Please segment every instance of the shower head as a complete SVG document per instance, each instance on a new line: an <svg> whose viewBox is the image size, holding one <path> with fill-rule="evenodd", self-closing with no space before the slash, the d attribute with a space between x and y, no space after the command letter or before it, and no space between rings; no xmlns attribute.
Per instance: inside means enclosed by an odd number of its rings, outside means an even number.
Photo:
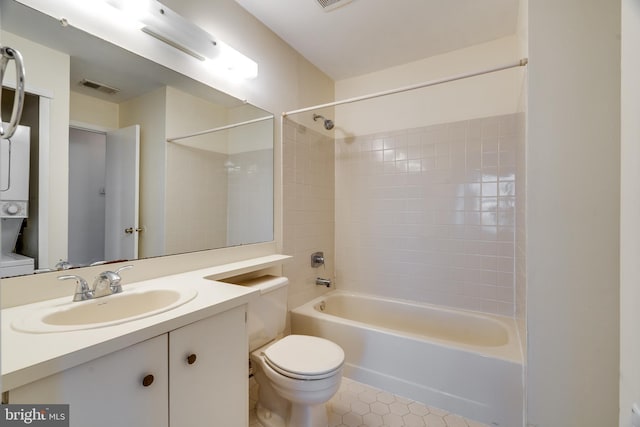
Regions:
<svg viewBox="0 0 640 427"><path fill-rule="evenodd" d="M322 118L324 122L324 126L326 130L330 130L334 128L334 123L332 120L328 119L321 115L315 114L313 116L313 120L316 121L320 118L321 120Z"/></svg>

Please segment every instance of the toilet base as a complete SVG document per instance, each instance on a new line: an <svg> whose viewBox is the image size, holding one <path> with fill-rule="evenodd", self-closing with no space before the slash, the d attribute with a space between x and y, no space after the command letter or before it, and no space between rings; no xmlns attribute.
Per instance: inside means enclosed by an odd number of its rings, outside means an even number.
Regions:
<svg viewBox="0 0 640 427"><path fill-rule="evenodd" d="M273 387L261 368L257 365L254 376L258 386L258 401L256 405L256 415L263 427L328 427L328 417L325 403L313 405L296 403L283 398Z"/></svg>
<svg viewBox="0 0 640 427"><path fill-rule="evenodd" d="M256 415L260 423L264 427L286 427L285 420L279 415L264 407L259 403L256 406Z"/></svg>
<svg viewBox="0 0 640 427"><path fill-rule="evenodd" d="M263 427L328 427L328 417L325 404L315 405L313 406L292 404L289 413L289 419L285 421L281 416L276 413L269 410L258 403L256 406L256 415Z"/></svg>
<svg viewBox="0 0 640 427"><path fill-rule="evenodd" d="M328 421L327 410L325 404L313 405L300 405L292 403L288 422L286 427L328 427Z"/></svg>

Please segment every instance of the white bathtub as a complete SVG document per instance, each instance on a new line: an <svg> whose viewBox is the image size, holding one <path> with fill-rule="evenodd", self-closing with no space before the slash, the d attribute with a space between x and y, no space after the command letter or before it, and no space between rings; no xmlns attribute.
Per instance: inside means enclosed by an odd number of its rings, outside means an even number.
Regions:
<svg viewBox="0 0 640 427"><path fill-rule="evenodd" d="M320 336L331 340L342 346L346 354L344 376L405 397L495 426L514 427L522 426L523 387L522 359L514 319L447 308L342 291L333 291L291 311L292 333Z"/></svg>

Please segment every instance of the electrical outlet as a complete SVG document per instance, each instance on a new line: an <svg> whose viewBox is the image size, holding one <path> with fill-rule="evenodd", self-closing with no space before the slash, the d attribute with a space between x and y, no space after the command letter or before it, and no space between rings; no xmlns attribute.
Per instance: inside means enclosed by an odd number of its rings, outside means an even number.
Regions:
<svg viewBox="0 0 640 427"><path fill-rule="evenodd" d="M640 427L640 407L638 403L634 403L632 407L632 411L631 424L632 427Z"/></svg>

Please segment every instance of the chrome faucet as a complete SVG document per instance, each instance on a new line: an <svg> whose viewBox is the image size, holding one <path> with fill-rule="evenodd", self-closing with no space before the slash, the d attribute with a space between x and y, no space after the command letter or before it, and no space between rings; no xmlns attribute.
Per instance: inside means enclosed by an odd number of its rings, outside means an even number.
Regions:
<svg viewBox="0 0 640 427"><path fill-rule="evenodd" d="M94 292L89 288L88 284L85 279L80 276L76 275L65 275L61 276L57 276L59 280L76 280L76 287L73 299L73 301L83 301L95 298L94 297Z"/></svg>
<svg viewBox="0 0 640 427"><path fill-rule="evenodd" d="M57 263L55 265L55 270L65 270L69 269L73 267L73 265L67 261L62 259Z"/></svg>
<svg viewBox="0 0 640 427"><path fill-rule="evenodd" d="M331 285L331 280L318 277L317 276L315 283L317 285L326 286L328 289Z"/></svg>
<svg viewBox="0 0 640 427"><path fill-rule="evenodd" d="M122 292L121 279L120 272L127 269L133 268L133 265L127 265L122 267L121 267L114 271L105 271L101 273L95 278L93 286L94 298L105 296Z"/></svg>
<svg viewBox="0 0 640 427"><path fill-rule="evenodd" d="M120 272L127 269L133 268L133 265L126 265L114 271L105 271L97 275L91 288L90 288L86 280L78 275L68 275L58 276L58 280L76 280L76 289L74 294L73 301L83 301L106 296L122 292Z"/></svg>

